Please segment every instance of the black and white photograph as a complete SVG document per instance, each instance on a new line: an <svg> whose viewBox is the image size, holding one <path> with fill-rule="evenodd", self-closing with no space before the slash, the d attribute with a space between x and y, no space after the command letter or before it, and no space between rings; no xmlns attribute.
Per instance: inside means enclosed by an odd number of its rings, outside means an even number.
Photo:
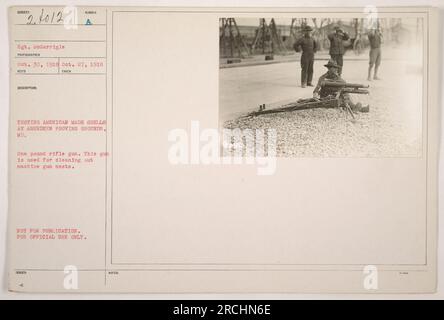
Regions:
<svg viewBox="0 0 444 320"><path fill-rule="evenodd" d="M369 18L326 18L322 17L286 18L279 17L237 18L233 17L221 18L219 22L219 124L225 129L274 129L277 133L277 157L420 157L422 152L422 129L424 89L423 40L424 27L422 18L412 17L375 17Z"/></svg>

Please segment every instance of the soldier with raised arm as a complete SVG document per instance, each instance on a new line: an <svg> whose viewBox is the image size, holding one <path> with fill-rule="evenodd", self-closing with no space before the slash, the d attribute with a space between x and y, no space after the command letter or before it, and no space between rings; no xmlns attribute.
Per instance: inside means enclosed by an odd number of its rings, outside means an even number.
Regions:
<svg viewBox="0 0 444 320"><path fill-rule="evenodd" d="M379 28L370 30L368 37L370 44L369 59L368 76L367 80L370 81L372 80L371 75L373 66L374 68L373 80L381 80L378 76L378 71L381 61L381 44L383 39L382 34Z"/></svg>
<svg viewBox="0 0 444 320"><path fill-rule="evenodd" d="M338 72L340 76L342 74L343 62L343 55L345 54L345 50L343 42L350 39L349 35L345 32L338 26L334 26L334 32L328 35L328 38L330 42L330 47L329 52L331 59L335 61L337 63L338 67Z"/></svg>

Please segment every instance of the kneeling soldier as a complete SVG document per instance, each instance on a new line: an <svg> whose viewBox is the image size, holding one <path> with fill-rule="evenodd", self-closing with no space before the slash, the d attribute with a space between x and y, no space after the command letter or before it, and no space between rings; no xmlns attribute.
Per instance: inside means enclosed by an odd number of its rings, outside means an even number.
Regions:
<svg viewBox="0 0 444 320"><path fill-rule="evenodd" d="M347 83L340 77L339 73L340 66L332 59L330 59L327 64L323 65L329 70L319 78L318 83L313 92L313 98L322 98L337 94L340 89L338 87L324 86L323 84L324 80L333 81L341 83ZM344 103L349 105L352 111L359 112L369 112L369 105L363 107L361 103L353 103L349 94L344 92L342 96L343 97Z"/></svg>

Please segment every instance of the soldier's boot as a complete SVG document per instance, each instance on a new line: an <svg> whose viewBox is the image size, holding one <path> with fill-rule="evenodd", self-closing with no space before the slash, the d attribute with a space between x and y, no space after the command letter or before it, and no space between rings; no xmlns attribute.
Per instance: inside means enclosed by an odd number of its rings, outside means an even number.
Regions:
<svg viewBox="0 0 444 320"><path fill-rule="evenodd" d="M378 65L376 66L375 67L373 79L376 80L381 80L381 78L379 78L377 74L378 74L379 65L378 67Z"/></svg>
<svg viewBox="0 0 444 320"><path fill-rule="evenodd" d="M358 102L359 103L349 103L350 107L353 112L359 112L362 106L362 104Z"/></svg>
<svg viewBox="0 0 444 320"><path fill-rule="evenodd" d="M360 102L355 103L357 104L351 104L350 106L353 112L359 112L368 113L369 111L370 106L369 105L363 106L362 105Z"/></svg>
<svg viewBox="0 0 444 320"><path fill-rule="evenodd" d="M367 105L363 107L362 106L360 112L364 113L368 113L370 108L370 107L371 106Z"/></svg>

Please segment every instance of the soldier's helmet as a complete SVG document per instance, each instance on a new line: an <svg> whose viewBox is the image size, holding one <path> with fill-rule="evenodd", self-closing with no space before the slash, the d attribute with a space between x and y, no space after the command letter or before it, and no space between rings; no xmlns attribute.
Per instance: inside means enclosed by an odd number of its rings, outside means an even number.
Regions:
<svg viewBox="0 0 444 320"><path fill-rule="evenodd" d="M304 32L309 32L313 31L312 27L307 25L305 25L302 30Z"/></svg>
<svg viewBox="0 0 444 320"><path fill-rule="evenodd" d="M323 65L328 68L337 68L338 70L339 66L333 59L330 59L327 64Z"/></svg>

